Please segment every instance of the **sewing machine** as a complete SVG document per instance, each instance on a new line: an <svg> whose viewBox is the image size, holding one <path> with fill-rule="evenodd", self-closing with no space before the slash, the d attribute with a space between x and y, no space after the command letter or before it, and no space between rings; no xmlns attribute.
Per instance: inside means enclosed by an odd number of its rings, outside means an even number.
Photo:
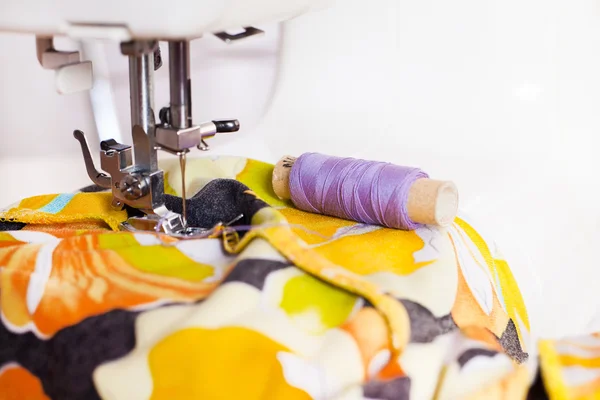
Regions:
<svg viewBox="0 0 600 400"><path fill-rule="evenodd" d="M185 156L192 149L209 150L207 140L218 134L229 134L239 131L239 120L214 120L197 124L192 117L192 102L189 41L211 33L227 43L236 42L264 33L250 24L289 19L326 3L321 0L307 0L287 1L261 0L239 6L237 1L181 1L169 4L166 14L164 1L115 1L84 3L71 0L57 2L3 1L0 16L0 30L35 34L37 59L42 68L54 70L57 92L65 94L91 89L93 84L93 66L90 60L82 60L79 51L62 51L55 48L53 38L62 34L74 39L112 40L129 62L129 78L132 147L112 139L102 141L100 147L100 171L95 165L84 132L75 129L73 135L80 144L88 176L95 185L112 191L113 200L112 205L116 208L131 207L142 212L144 217L133 217L123 225L124 229L161 231L173 236L186 237L202 234L202 229L187 227L184 194L182 215L169 211L164 205L164 173L158 168L158 151L164 151L179 157L183 178L185 174ZM169 65L170 104L158 110L154 103L154 71L162 67L160 40L168 43ZM231 29L242 27L241 31L230 33Z"/></svg>
<svg viewBox="0 0 600 400"><path fill-rule="evenodd" d="M274 162L283 155L313 151L420 166L435 176L455 181L460 189L462 209L486 227L513 268L531 310L532 325L547 333L568 334L563 326L577 330L600 329L596 290L581 290L580 282L598 282L595 248L598 241L597 175L600 165L594 140L600 130L599 50L597 45L599 24L595 2L582 0L573 2L550 1L510 2L460 0L451 2L415 2L385 0L370 8L364 0L343 0L321 12L310 13L284 22L284 39L277 54L277 81L257 127L222 138L226 145L212 150ZM180 39L287 18L322 4L316 1L184 1L166 4L157 1L85 3L70 0L48 3L31 0L0 0L0 30L48 36L57 35L110 38L116 47L133 39ZM79 121L94 120L89 109L76 108L76 102L55 104L68 96L39 99L21 92L23 84L9 84L30 77L16 77L21 68L35 64L33 48L31 60L15 57L1 67L0 84L5 93L2 143L20 160L8 166L38 177L49 165L68 164L52 175L52 183L44 182L27 191L15 189L10 201L37 194L74 189L71 180L85 168L80 156L72 163L69 156L75 149L60 153L59 162L39 155L48 147L68 144L76 126L52 119L53 114ZM23 123L34 108L45 129L33 156L23 142L11 147L11 140L30 138L38 126ZM63 68L56 74L64 92L89 84L84 65L62 67L77 69L85 79L61 80ZM232 79L225 67L221 74L194 73L207 79ZM253 86L235 94L236 98L252 99L258 89ZM148 196L148 204L141 206L152 221L157 215ZM25 89L33 90L47 80L38 75ZM142 56L149 74L154 51ZM25 181L19 176L4 180L6 187ZM575 313L569 307L570 302L590 306ZM193 97L203 99L216 94L196 91ZM557 315L575 320L556 324ZM152 108L160 128L161 124L159 108ZM119 189L116 198L132 204ZM571 301L561 301L559 293L568 293ZM174 227L180 227L180 218L172 215ZM15 54L17 46L7 49L5 54ZM241 76L248 71L240 68L234 73ZM169 52L168 46L161 47L163 56ZM221 97L224 109L230 99ZM124 21L130 21L130 27L119 26ZM115 25L93 25L98 21ZM115 88L123 84L113 78ZM208 42L209 37L192 43Z"/></svg>

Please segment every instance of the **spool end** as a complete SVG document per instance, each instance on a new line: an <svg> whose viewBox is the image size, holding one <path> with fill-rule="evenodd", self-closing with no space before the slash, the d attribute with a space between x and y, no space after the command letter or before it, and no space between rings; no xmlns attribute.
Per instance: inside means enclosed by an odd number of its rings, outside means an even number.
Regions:
<svg viewBox="0 0 600 400"><path fill-rule="evenodd" d="M428 179L418 179L413 185L410 190L408 200L407 209L409 217L414 221L418 223L432 225L446 226L452 223L456 217L458 212L458 190L453 182Z"/></svg>
<svg viewBox="0 0 600 400"><path fill-rule="evenodd" d="M287 200L291 199L291 196L289 188L289 179L292 167L297 158L289 155L281 158L275 165L272 177L272 183L273 189L278 198L283 200Z"/></svg>

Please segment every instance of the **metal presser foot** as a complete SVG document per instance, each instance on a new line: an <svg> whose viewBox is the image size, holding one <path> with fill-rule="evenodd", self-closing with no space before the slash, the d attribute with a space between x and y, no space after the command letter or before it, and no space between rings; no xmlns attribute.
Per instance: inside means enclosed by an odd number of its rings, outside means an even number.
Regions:
<svg viewBox="0 0 600 400"><path fill-rule="evenodd" d="M235 120L212 121L194 125L191 116L191 83L189 73L189 43L185 41L169 42L170 105L160 111L160 123L156 125L154 113L153 72L161 66L154 58L158 51L158 43L154 41L135 41L121 44L121 52L129 57L129 69L133 147L110 140L101 142L100 157L100 167L103 172L96 170L84 133L78 130L74 131L74 136L80 143L88 175L95 184L112 191L112 206L121 209L126 205L144 212L144 217L133 217L121 225L124 230L160 232L179 238L195 238L208 236L213 229L189 228L186 219L185 170L186 154L195 147L204 151L209 149L205 140L219 133L232 133L239 130L239 122ZM158 168L158 149L179 156L182 175L182 191L183 211L182 215L169 211L164 204L164 172Z"/></svg>

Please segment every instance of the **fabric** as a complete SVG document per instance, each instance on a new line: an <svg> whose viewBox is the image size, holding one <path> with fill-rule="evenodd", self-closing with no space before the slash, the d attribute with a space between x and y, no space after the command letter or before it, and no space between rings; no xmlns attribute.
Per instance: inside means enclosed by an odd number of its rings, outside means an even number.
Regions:
<svg viewBox="0 0 600 400"><path fill-rule="evenodd" d="M22 200L17 207L10 207L0 213L0 221L41 224L74 223L90 223L105 222L112 230L118 230L120 222L127 218L127 211L116 211L111 206L111 195L107 193L101 193L91 194L79 193L77 194L65 194L37 196Z"/></svg>
<svg viewBox="0 0 600 400"><path fill-rule="evenodd" d="M425 227L409 233L302 212L275 197L269 184L273 166L244 158L222 157L188 160L187 175L189 222L207 228L243 214L237 225L252 224L250 231L225 230L213 238L179 241L145 233L119 232L115 230L128 214L110 209L110 196L91 187L72 195L41 196L24 200L0 213L9 230L0 233L0 400L17 398L44 399L417 399L525 399L536 376L537 348L530 340L527 312L511 270L493 242L479 233L468 218L462 216L447 230ZM165 162L167 194L180 195L178 164ZM167 206L177 212L181 199L169 196Z"/></svg>
<svg viewBox="0 0 600 400"><path fill-rule="evenodd" d="M600 332L557 340L544 340L540 342L540 351L542 370L548 391L552 400L573 399L600 399Z"/></svg>

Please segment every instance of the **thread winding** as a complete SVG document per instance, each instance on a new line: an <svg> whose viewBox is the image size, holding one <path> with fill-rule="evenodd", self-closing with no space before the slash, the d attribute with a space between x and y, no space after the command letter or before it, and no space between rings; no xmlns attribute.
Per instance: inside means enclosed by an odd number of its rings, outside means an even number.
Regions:
<svg viewBox="0 0 600 400"><path fill-rule="evenodd" d="M407 209L408 196L410 188L417 179L428 178L428 174L417 168L394 165L389 163L369 161L359 159L334 157L316 153L305 153L296 160L290 171L289 186L292 201L296 207L305 211L338 217L369 224L375 224L397 229L414 230L422 225L410 219Z"/></svg>

